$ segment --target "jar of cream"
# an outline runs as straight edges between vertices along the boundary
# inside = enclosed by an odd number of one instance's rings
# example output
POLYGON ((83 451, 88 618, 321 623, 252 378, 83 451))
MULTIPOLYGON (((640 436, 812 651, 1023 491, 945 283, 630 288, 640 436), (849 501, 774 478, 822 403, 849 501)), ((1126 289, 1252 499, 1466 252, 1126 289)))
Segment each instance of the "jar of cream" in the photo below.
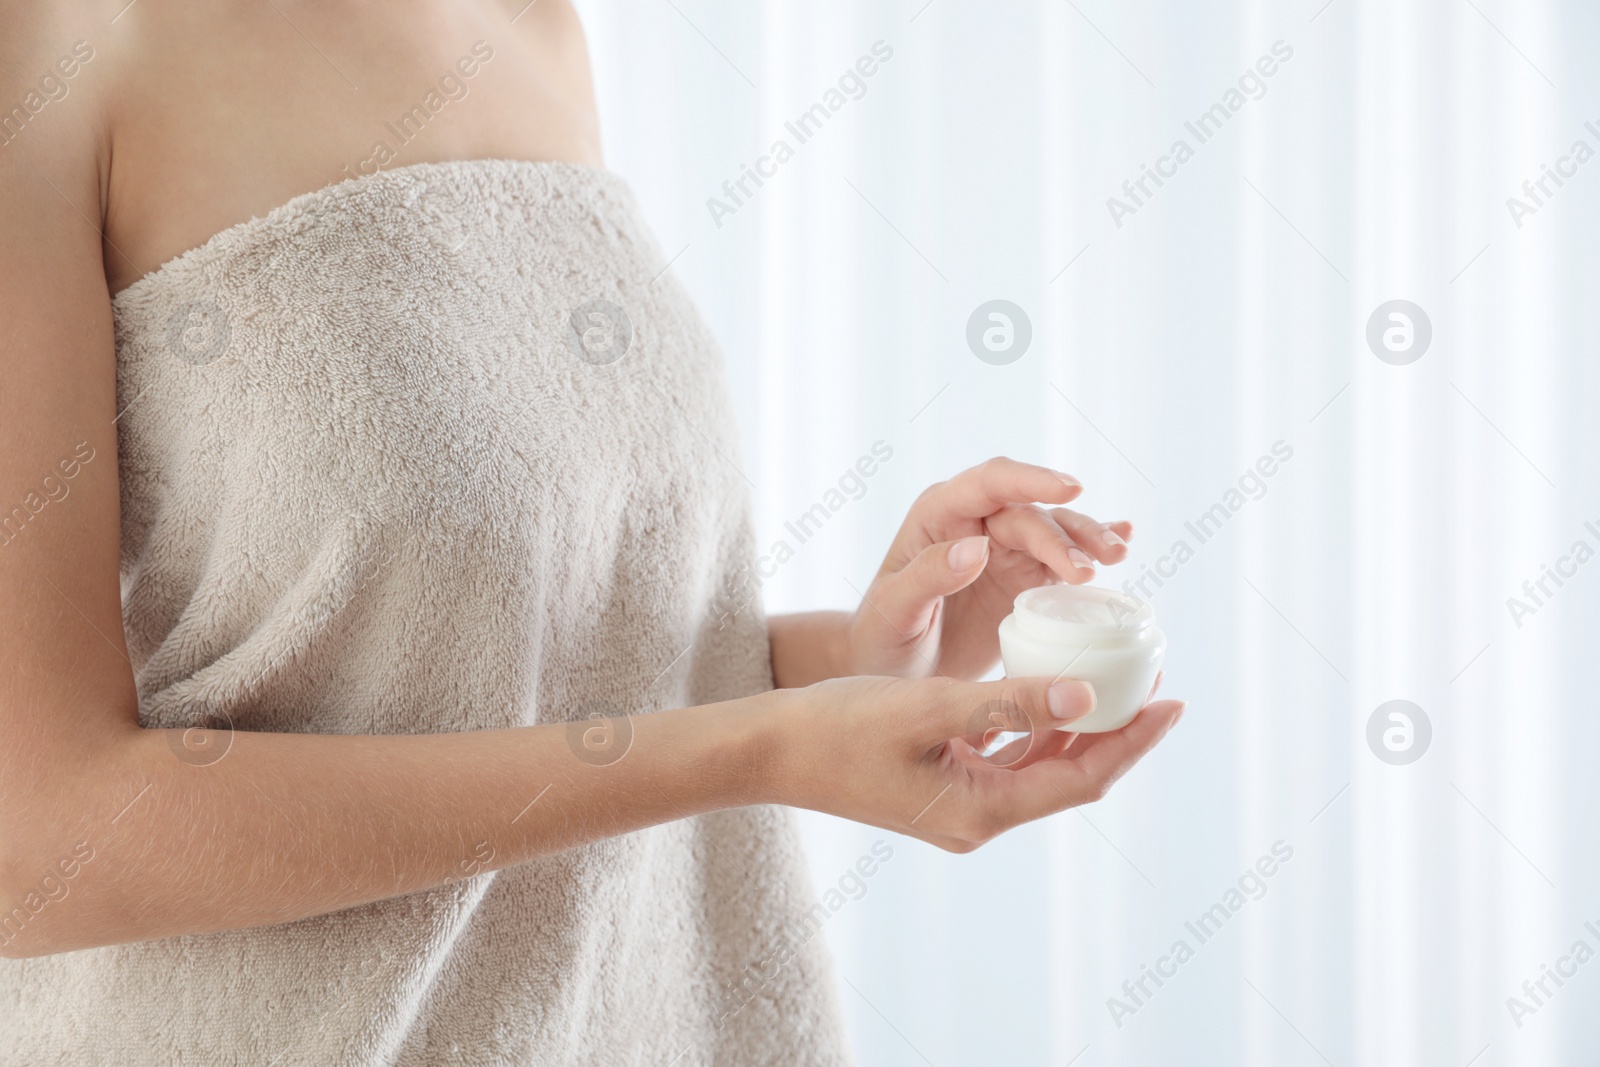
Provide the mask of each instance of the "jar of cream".
POLYGON ((1127 724, 1147 701, 1166 648, 1166 637, 1155 625, 1149 603, 1108 588, 1060 584, 1029 589, 1016 596, 1013 613, 1001 621, 998 633, 1002 659, 1008 677, 1072 678, 1092 684, 1096 697, 1095 711, 1063 728, 1082 733, 1110 732, 1127 724))

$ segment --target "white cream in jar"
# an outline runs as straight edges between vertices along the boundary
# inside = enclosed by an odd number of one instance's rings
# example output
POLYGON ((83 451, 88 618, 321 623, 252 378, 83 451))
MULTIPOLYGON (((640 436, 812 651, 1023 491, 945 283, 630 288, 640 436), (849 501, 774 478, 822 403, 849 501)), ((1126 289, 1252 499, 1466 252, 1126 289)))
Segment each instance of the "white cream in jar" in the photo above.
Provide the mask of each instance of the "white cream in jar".
POLYGON ((1097 699, 1094 712, 1061 728, 1084 733, 1110 732, 1127 724, 1145 704, 1158 673, 1166 645, 1166 637, 1154 624, 1153 611, 1147 602, 1114 590, 1092 586, 1050 585, 1027 590, 1016 596, 1013 613, 1001 621, 998 633, 1003 663, 1008 677, 1074 678, 1092 684, 1097 699))

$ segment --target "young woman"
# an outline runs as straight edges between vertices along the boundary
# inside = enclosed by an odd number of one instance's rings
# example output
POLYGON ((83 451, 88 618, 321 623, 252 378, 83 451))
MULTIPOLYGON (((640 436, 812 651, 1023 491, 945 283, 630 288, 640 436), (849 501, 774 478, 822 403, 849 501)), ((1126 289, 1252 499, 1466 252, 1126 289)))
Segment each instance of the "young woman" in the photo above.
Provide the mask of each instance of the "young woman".
POLYGON ((717 348, 647 233, 623 182, 603 170, 582 32, 564 0, 242 1, 32 0, 10 13, 0 51, 0 577, 0 946, 0 1063, 842 1063, 847 1059, 794 832, 783 805, 815 808, 965 852, 1014 825, 1096 799, 1175 724, 1182 705, 1158 701, 1113 735, 1052 730, 1092 708, 1093 691, 1071 680, 975 681, 996 663, 996 626, 1023 587, 1081 580, 1124 557, 1131 528, 1065 510, 1081 486, 1053 470, 998 458, 931 488, 916 501, 857 611, 764 619, 749 595, 755 550, 717 348), (1034 733, 1006 768, 986 763, 972 745, 995 719, 1034 733))

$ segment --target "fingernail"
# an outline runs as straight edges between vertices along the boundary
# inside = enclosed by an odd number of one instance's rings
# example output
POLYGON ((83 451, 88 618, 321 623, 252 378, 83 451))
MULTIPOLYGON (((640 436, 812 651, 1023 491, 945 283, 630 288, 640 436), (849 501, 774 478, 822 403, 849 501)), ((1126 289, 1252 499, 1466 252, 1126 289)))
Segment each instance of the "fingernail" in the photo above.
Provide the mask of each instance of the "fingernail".
POLYGON ((1094 710, 1096 701, 1094 689, 1089 683, 1076 680, 1062 680, 1051 684, 1047 693, 1047 705, 1052 716, 1058 719, 1065 720, 1078 718, 1088 714, 1094 710))
POLYGON ((1055 472, 1057 477, 1070 488, 1078 489, 1082 489, 1082 483, 1074 477, 1068 474, 1061 472, 1055 472))
POLYGON ((956 572, 964 572, 972 569, 982 563, 987 553, 988 540, 987 536, 976 536, 957 540, 949 551, 947 559, 949 567, 956 572))
POLYGON ((1102 539, 1107 545, 1115 547, 1127 544, 1121 537, 1108 527, 1102 531, 1102 539))
POLYGON ((1169 730, 1175 727, 1182 718, 1187 705, 1181 702, 1173 715, 1169 730))
POLYGON ((1067 557, 1079 568, 1092 569, 1095 565, 1093 560, 1085 553, 1080 549, 1076 547, 1072 547, 1067 550, 1067 557))

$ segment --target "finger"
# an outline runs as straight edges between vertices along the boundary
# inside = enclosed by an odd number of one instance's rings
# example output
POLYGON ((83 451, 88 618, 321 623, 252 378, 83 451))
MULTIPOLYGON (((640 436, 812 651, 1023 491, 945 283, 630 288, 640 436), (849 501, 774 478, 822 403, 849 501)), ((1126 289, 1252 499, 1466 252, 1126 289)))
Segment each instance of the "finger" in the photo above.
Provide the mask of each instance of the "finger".
POLYGON ((1076 498, 1082 491, 1081 483, 1070 475, 1003 457, 996 457, 963 472, 927 491, 912 508, 912 515, 922 521, 951 515, 969 518, 983 518, 1008 503, 1039 503, 1062 504, 1076 498))
POLYGON ((1145 707, 1134 720, 1117 732, 1079 736, 1070 756, 1034 762, 1022 769, 991 780, 1000 796, 991 801, 999 808, 990 814, 1000 824, 1011 827, 1102 798, 1117 780, 1167 734, 1185 706, 1179 701, 1165 701, 1145 707))
POLYGON ((871 606, 903 636, 910 638, 925 632, 941 599, 968 586, 982 574, 989 557, 989 538, 982 535, 930 545, 899 570, 885 575, 875 582, 869 595, 871 606))
POLYGON ((995 728, 963 738, 967 750, 972 752, 971 758, 962 761, 1012 771, 1019 770, 1043 759, 1055 759, 1063 755, 1079 735, 1066 728, 1049 727, 1013 738, 994 752, 986 752, 1005 731, 995 728))
POLYGON ((1008 678, 995 682, 960 682, 942 678, 920 682, 918 691, 927 693, 924 705, 916 709, 914 739, 917 744, 928 749, 952 739, 967 738, 978 744, 977 735, 992 735, 993 731, 1039 732, 1060 727, 1093 712, 1096 702, 1093 686, 1078 679, 1008 678))
POLYGON ((970 746, 971 756, 988 766, 1004 769, 1010 769, 1023 759, 1037 742, 1040 734, 1030 733, 1012 739, 994 752, 987 752, 989 745, 994 743, 995 737, 988 738, 988 744, 970 746))
MULTIPOLYGON (((925 802, 919 797, 920 809, 903 817, 898 826, 891 822, 877 824, 905 833, 914 835, 937 846, 955 851, 970 851, 973 845, 951 835, 942 832, 937 828, 942 821, 939 807, 951 790, 950 784, 938 778, 929 779, 925 802)), ((962 746, 960 739, 951 741, 952 749, 962 746)))
POLYGON ((1108 564, 1120 562, 1128 556, 1127 540, 1132 537, 1132 524, 1125 521, 1102 523, 1084 514, 1062 507, 1051 508, 1049 514, 1066 532, 1077 545, 1100 562, 1108 564))
POLYGON ((1066 729, 1057 728, 1019 740, 1029 742, 1019 747, 1015 752, 1006 753, 1006 762, 991 761, 1009 771, 1020 771, 1041 761, 1061 758, 1081 735, 1066 729))
POLYGON ((1095 563, 1051 515, 1036 506, 1011 504, 986 518, 985 527, 997 543, 1004 547, 1023 552, 1047 566, 1064 581, 1073 584, 1081 584, 1095 577, 1095 563))
MULTIPOLYGON (((1064 798, 1073 805, 1088 802, 1101 796, 1168 733, 1180 718, 1186 705, 1183 701, 1167 700, 1148 705, 1127 725, 1116 731, 1086 736, 1069 757, 1030 769, 1061 794, 1054 801, 1059 806, 1064 798)), ((1049 797, 1042 797, 1042 802, 1049 803, 1049 797)))
MULTIPOLYGON (((982 754, 1003 735, 1017 732, 1012 723, 1013 710, 998 705, 992 709, 985 703, 971 718, 967 732, 961 738, 975 753, 982 754)), ((1032 727, 1031 718, 1027 726, 1032 727)))

